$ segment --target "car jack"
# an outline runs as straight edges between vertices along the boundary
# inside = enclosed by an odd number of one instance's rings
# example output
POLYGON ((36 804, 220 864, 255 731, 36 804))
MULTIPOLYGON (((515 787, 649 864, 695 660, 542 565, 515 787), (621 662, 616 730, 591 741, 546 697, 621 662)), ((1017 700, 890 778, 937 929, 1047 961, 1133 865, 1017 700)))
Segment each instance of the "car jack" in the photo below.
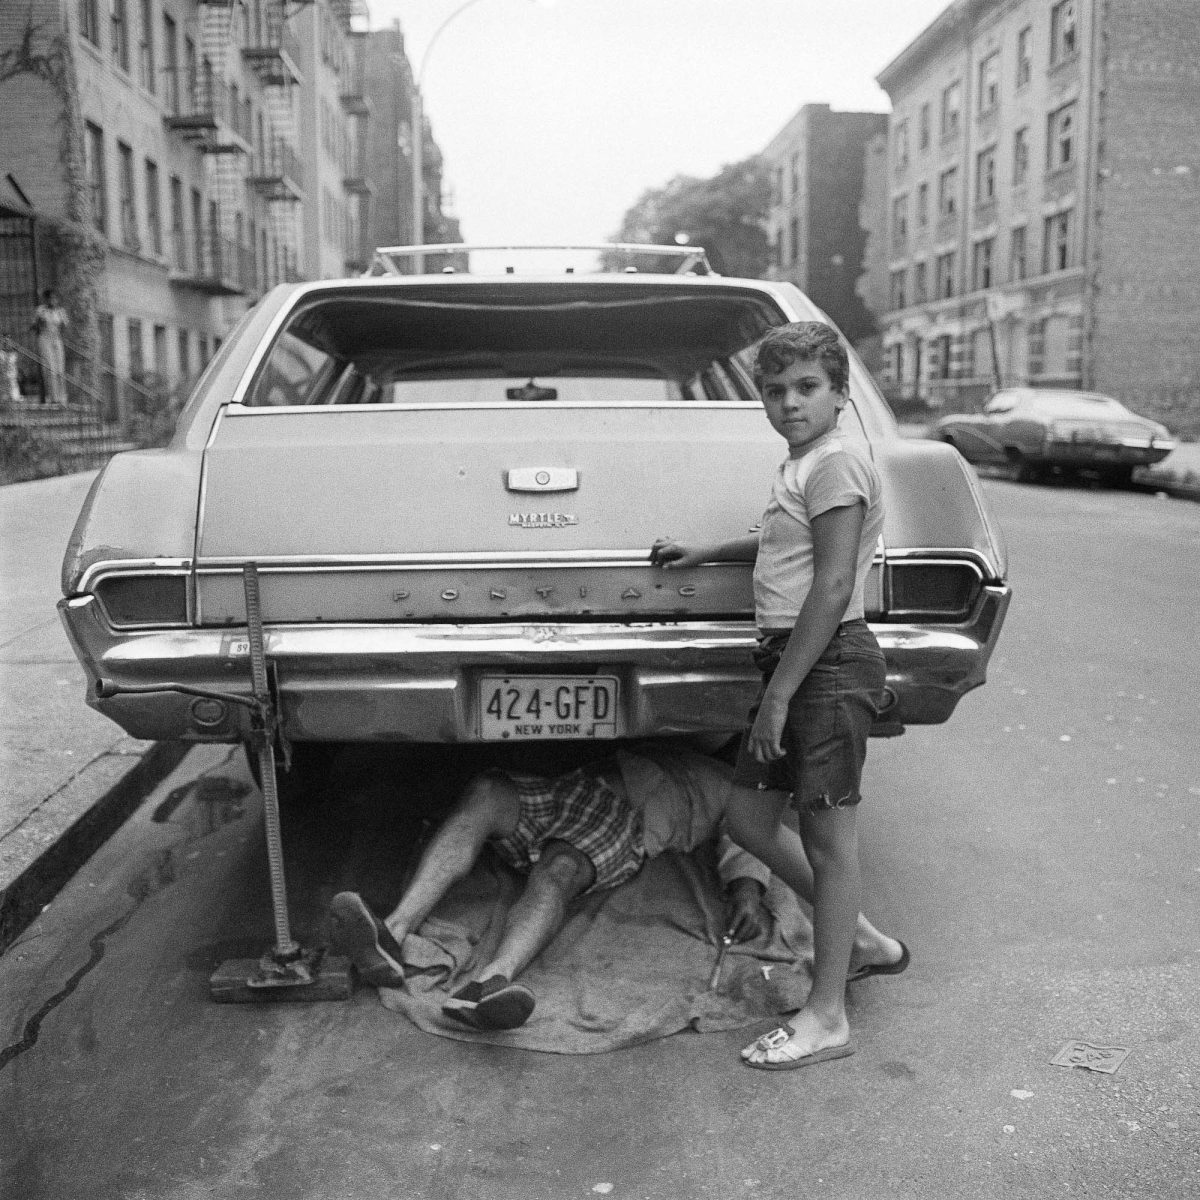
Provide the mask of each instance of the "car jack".
POLYGON ((96 692, 99 697, 133 693, 174 692, 241 705, 251 710, 251 744, 258 763, 264 806, 264 822, 276 943, 256 959, 241 959, 224 961, 209 978, 210 997, 221 1003, 341 1000, 348 999, 352 989, 349 959, 304 947, 293 939, 289 922, 275 753, 276 743, 281 746, 286 765, 291 755, 280 728, 281 696, 276 673, 267 669, 257 566, 248 561, 243 568, 252 695, 206 689, 179 683, 152 685, 122 685, 105 678, 97 679, 96 692))

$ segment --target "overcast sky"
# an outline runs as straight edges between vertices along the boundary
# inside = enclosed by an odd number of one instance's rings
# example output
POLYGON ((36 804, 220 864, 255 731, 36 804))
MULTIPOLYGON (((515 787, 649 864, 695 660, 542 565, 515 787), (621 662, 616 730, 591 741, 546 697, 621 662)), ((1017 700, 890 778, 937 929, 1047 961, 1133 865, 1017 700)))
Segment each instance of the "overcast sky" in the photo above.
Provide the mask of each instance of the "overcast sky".
MULTIPOLYGON (((427 113, 446 161, 446 180, 466 240, 478 243, 591 243, 608 240, 618 230, 623 214, 643 192, 681 174, 704 176, 761 150, 803 103, 827 102, 836 110, 888 111, 888 99, 873 77, 948 5, 948 0, 473 0, 441 32, 426 61, 423 86, 427 113)), ((464 0, 368 0, 374 29, 399 19, 414 72, 438 29, 464 0)))

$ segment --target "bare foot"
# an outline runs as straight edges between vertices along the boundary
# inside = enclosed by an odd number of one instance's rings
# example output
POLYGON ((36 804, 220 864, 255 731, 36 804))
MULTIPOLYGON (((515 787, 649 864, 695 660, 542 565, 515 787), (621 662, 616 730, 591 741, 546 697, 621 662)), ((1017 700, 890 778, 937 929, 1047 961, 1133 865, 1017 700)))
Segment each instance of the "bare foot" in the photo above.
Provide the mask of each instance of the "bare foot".
POLYGON ((763 1036, 742 1050, 741 1057, 751 1066, 781 1067, 806 1064, 802 1060, 819 1061, 852 1053, 848 1021, 843 1013, 839 1019, 832 1021, 824 1020, 808 1009, 802 1009, 786 1025, 763 1036))
POLYGON ((856 940, 851 957, 848 975, 849 979, 861 978, 873 974, 899 974, 907 965, 907 949, 901 941, 879 933, 877 938, 867 941, 856 940))

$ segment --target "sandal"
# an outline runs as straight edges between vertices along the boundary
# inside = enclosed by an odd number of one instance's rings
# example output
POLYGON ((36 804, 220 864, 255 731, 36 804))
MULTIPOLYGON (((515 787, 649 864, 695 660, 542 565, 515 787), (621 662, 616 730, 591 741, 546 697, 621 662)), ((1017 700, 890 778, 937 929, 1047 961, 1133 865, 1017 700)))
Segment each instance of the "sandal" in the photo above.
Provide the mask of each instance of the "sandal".
POLYGON ((742 1061, 749 1067, 764 1070, 785 1070, 796 1069, 852 1055, 856 1049, 852 1041, 827 1047, 807 1054, 796 1052, 793 1031, 786 1027, 779 1027, 763 1035, 742 1051, 742 1061), (756 1061, 749 1056, 755 1053, 761 1053, 768 1057, 761 1061, 756 1061))

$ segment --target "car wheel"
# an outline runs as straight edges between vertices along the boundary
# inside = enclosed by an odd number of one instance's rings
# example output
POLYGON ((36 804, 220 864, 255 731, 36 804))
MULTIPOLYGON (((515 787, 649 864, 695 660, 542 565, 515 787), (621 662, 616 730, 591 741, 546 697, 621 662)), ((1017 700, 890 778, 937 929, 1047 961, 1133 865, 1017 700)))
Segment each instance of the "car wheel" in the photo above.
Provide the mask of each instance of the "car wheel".
POLYGON ((1131 486, 1133 479, 1133 467, 1124 466, 1107 468, 1100 472, 1100 482, 1106 486, 1116 488, 1127 488, 1131 486))
MULTIPOLYGON (((277 786, 281 805, 299 805, 319 799, 326 789, 335 755, 339 747, 331 743, 293 743, 291 749, 291 769, 287 771, 281 754, 276 750, 275 758, 277 786)), ((247 741, 243 745, 249 769, 255 784, 261 789, 262 785, 257 750, 247 741)))
POLYGON ((1007 453, 1013 472, 1013 477, 1017 482, 1028 483, 1036 483, 1045 479, 1046 469, 1043 464, 1032 462, 1019 451, 1010 449, 1007 453))

